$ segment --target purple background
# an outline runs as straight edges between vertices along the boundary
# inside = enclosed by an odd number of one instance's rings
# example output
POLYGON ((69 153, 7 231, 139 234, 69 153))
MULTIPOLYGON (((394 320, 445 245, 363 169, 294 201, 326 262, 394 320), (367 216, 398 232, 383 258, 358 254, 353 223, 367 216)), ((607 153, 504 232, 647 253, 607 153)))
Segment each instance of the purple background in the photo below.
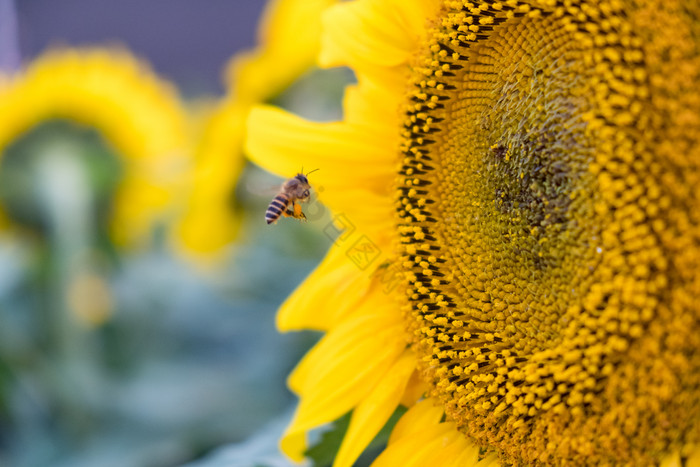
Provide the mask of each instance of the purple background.
POLYGON ((20 52, 23 60, 31 59, 51 45, 80 45, 125 44, 131 51, 148 60, 158 73, 178 84, 185 95, 195 95, 203 93, 222 92, 221 76, 225 63, 236 51, 254 45, 258 20, 265 2, 261 0, 16 0, 20 52))

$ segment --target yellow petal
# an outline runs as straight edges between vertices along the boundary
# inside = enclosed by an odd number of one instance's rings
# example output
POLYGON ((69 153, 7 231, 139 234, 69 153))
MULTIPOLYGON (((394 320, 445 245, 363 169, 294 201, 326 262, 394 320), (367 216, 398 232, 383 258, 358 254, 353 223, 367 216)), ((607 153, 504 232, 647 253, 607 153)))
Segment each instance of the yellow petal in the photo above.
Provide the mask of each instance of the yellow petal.
POLYGON ((401 418, 392 431, 389 441, 390 445, 404 438, 413 436, 425 427, 434 426, 438 425, 444 413, 443 407, 435 405, 434 399, 426 399, 411 407, 401 418))
POLYGON ((445 423, 421 427, 410 436, 403 438, 399 441, 389 445, 373 463, 372 467, 425 467, 441 465, 435 462, 437 454, 454 440, 455 434, 462 436, 455 428, 445 423))
POLYGON ((286 177, 292 177, 301 170, 303 166, 306 170, 319 169, 311 178, 312 185, 323 186, 328 190, 339 190, 356 187, 358 183, 379 193, 385 193, 388 185, 395 175, 395 153, 386 150, 381 141, 343 123, 316 123, 307 121, 297 116, 270 106, 257 106, 249 114, 246 147, 251 160, 265 169, 286 177), (270 131, 274 127, 276 137, 270 138, 270 131))
POLYGON ((372 467, 395 465, 457 467, 473 465, 485 466, 490 465, 498 465, 497 457, 493 454, 479 461, 480 449, 476 444, 459 431, 453 422, 441 422, 444 412, 442 407, 435 405, 435 401, 431 399, 425 399, 408 410, 399 421, 392 431, 387 448, 377 460, 372 467), (428 447, 414 453, 414 448, 419 445, 428 447))
MULTIPOLYGON (((341 329, 345 330, 353 321, 369 315, 367 308, 363 308, 357 314, 345 317, 345 319, 334 326, 333 332, 328 334, 317 343, 297 365, 288 379, 288 386, 295 393, 300 394, 303 390, 304 385, 307 384, 309 374, 314 372, 320 358, 316 354, 322 355, 323 350, 318 347, 323 343, 327 346, 331 347, 331 343, 342 338, 341 329), (329 337, 333 335, 332 339, 329 337)), ((382 307, 369 309, 375 312, 379 317, 373 324, 378 327, 386 324, 384 320, 391 323, 391 327, 397 325, 389 315, 396 314, 395 308, 382 307)), ((367 302, 371 303, 371 300, 367 302)))
POLYGON ((669 454, 664 458, 660 464, 660 467, 681 467, 682 463, 681 464, 680 452, 676 451, 670 454, 669 454))
POLYGON ((416 369, 410 378, 401 400, 401 404, 407 407, 413 407, 421 397, 428 392, 430 388, 428 384, 424 382, 420 376, 420 372, 416 369))
POLYGON ((356 303, 359 293, 363 295, 369 284, 369 279, 362 276, 346 255, 344 249, 333 245, 321 263, 299 287, 291 294, 279 309, 276 320, 276 325, 280 331, 286 331, 308 329, 325 331, 330 329, 335 322, 338 315, 338 307, 330 306, 321 308, 321 304, 327 303, 327 298, 332 294, 334 298, 334 302, 341 306, 356 303))
POLYGON ((483 467, 499 465, 496 455, 490 455, 479 461, 479 447, 458 430, 454 423, 447 422, 418 427, 408 437, 403 437, 397 442, 389 445, 375 461, 371 467, 387 467, 392 466, 413 467, 430 467, 434 466, 447 467, 455 467, 476 466, 483 467))
MULTIPOLYGON (((280 331, 286 331, 303 329, 328 330, 347 316, 367 310, 388 308, 395 309, 396 305, 392 292, 398 283, 400 276, 395 268, 387 266, 388 257, 392 253, 391 242, 393 231, 390 227, 392 220, 389 213, 384 213, 384 219, 374 219, 375 226, 365 234, 361 228, 353 226, 340 235, 322 262, 282 305, 277 315, 277 326, 280 331), (334 306, 327 307, 329 296, 333 298, 334 306), (363 253, 365 246, 372 251, 363 253)), ((343 218, 339 226, 329 225, 324 228, 329 235, 333 235, 354 221, 359 225, 371 219, 367 217, 352 217, 348 216, 343 218)))
POLYGON ((405 343, 402 337, 403 327, 399 313, 379 313, 365 314, 353 317, 341 323, 327 334, 314 346, 290 375, 288 383, 292 390, 303 396, 302 406, 310 405, 312 397, 305 397, 310 394, 324 400, 334 393, 338 398, 348 392, 348 396, 358 401, 373 388, 367 384, 374 384, 381 378, 381 374, 392 364, 405 347, 405 343), (350 394, 352 387, 361 386, 355 394, 350 394))
POLYGON ((418 0, 360 0, 339 4, 327 9, 322 16, 322 45, 319 61, 321 65, 329 67, 346 65, 362 72, 367 65, 386 68, 408 63, 421 42, 426 31, 425 23, 435 9, 439 2, 418 0))
POLYGON ((280 441, 280 450, 292 460, 296 462, 302 462, 304 459, 304 452, 307 450, 306 433, 295 431, 290 433, 291 426, 287 430, 280 441))
MULTIPOLYGON (((385 279, 374 276, 374 269, 382 260, 381 253, 366 269, 361 269, 362 264, 354 263, 351 249, 356 241, 351 238, 332 247, 322 262, 311 274, 292 294, 281 307, 277 316, 277 327, 282 331, 298 330, 302 329, 329 330, 347 316, 367 310, 395 309, 396 305, 392 295, 385 293, 383 282, 390 283, 392 276, 385 279), (332 297, 332 303, 328 300, 332 297)), ((381 251, 388 249, 388 244, 379 237, 370 238, 381 251)))
POLYGON ((332 211, 335 219, 342 219, 344 228, 356 230, 367 235, 373 243, 382 249, 388 249, 390 245, 389 239, 393 237, 395 222, 394 216, 395 208, 395 202, 387 187, 387 193, 379 194, 368 190, 363 187, 338 190, 329 190, 324 188, 323 193, 318 196, 332 211))
POLYGON ((395 92, 387 92, 387 89, 372 82, 363 82, 361 85, 348 86, 345 91, 343 106, 346 122, 356 127, 360 127, 363 131, 373 135, 379 140, 384 141, 384 145, 388 148, 396 146, 395 152, 398 156, 399 133, 397 130, 400 126, 400 118, 399 109, 404 97, 403 93, 395 92), (388 141, 387 136, 395 136, 395 141, 388 141))
POLYGON ((352 2, 341 3, 327 9, 322 16, 323 31, 322 36, 322 48, 319 61, 322 66, 350 66, 354 69, 368 62, 374 65, 393 66, 407 62, 411 56, 415 44, 407 36, 406 31, 400 21, 401 0, 387 1, 389 0, 371 1, 360 0, 352 2))
POLYGON ((444 447, 435 453, 432 461, 432 465, 439 465, 443 467, 463 467, 478 464, 479 448, 475 443, 469 441, 463 433, 459 432, 454 424, 451 424, 454 431, 443 439, 444 447))
POLYGON ((294 417, 283 438, 282 445, 284 452, 294 459, 298 459, 302 454, 305 443, 304 433, 311 429, 335 420, 352 409, 365 399, 396 361, 406 347, 403 340, 397 337, 403 333, 403 326, 398 316, 394 317, 385 314, 377 316, 373 315, 356 317, 343 323, 323 338, 306 356, 290 377, 289 384, 293 391, 300 393, 301 400, 294 417))
POLYGON ((334 462, 333 467, 350 467, 385 424, 397 407, 410 377, 414 370, 416 363, 416 356, 411 351, 406 351, 369 395, 354 410, 349 427, 334 462))
POLYGON ((700 467, 700 446, 691 446, 690 452, 687 453, 687 457, 686 462, 687 467, 700 467))
POLYGON ((183 214, 175 228, 175 242, 183 254, 198 262, 200 266, 211 266, 217 261, 216 254, 236 237, 239 230, 240 220, 231 206, 231 191, 245 164, 241 151, 244 133, 244 125, 249 107, 224 98, 214 109, 200 110, 201 128, 198 132, 192 185, 183 214))
POLYGON ((232 95, 244 102, 259 102, 277 93, 314 64, 319 47, 322 12, 338 0, 270 0, 265 8, 258 32, 259 45, 256 49, 239 55, 229 63, 226 76, 232 95))
POLYGON ((433 465, 440 465, 446 467, 459 467, 474 466, 483 467, 500 466, 500 462, 497 454, 492 452, 485 457, 481 459, 481 448, 472 440, 459 431, 454 423, 448 422, 453 428, 450 438, 449 444, 442 449, 436 455, 433 465))
POLYGON ((445 412, 441 406, 435 405, 435 401, 431 399, 425 399, 410 408, 402 417, 392 431, 387 448, 377 461, 372 467, 382 466, 397 465, 456 467, 475 465, 482 467, 499 464, 497 456, 493 454, 479 460, 480 448, 471 440, 458 430, 455 424, 451 422, 440 422, 445 412), (416 445, 429 445, 430 449, 423 449, 413 455, 413 451, 416 445))

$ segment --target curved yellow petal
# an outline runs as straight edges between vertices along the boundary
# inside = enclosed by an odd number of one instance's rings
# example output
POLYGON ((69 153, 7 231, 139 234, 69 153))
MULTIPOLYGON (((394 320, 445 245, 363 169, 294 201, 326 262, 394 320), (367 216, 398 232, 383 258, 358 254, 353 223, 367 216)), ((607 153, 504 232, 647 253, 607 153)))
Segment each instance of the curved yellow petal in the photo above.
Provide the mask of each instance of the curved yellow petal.
POLYGON ((476 466, 483 467, 499 465, 496 455, 492 454, 483 459, 479 460, 480 448, 457 429, 453 422, 437 423, 432 420, 425 425, 419 425, 408 435, 389 445, 375 461, 371 467, 388 467, 392 466, 413 467, 431 467, 435 466, 448 467, 457 467, 476 466))
POLYGON ((425 427, 437 425, 440 421, 444 414, 443 408, 436 405, 434 400, 428 398, 419 402, 412 407, 401 417, 392 431, 389 441, 390 445, 400 440, 414 435, 420 431, 425 427))
MULTIPOLYGON (((288 384, 293 391, 303 396, 302 405, 309 405, 307 394, 316 394, 321 397, 332 392, 342 393, 356 387, 364 377, 364 383, 375 382, 381 375, 375 373, 381 369, 385 370, 406 347, 402 339, 396 339, 397 332, 402 332, 403 328, 397 313, 378 313, 365 314, 347 319, 325 335, 307 354, 289 377, 288 384), (386 342, 371 337, 380 335, 386 342), (337 380, 338 385, 331 383, 337 380)), ((362 386, 358 390, 363 395, 373 388, 362 386)), ((352 396, 359 400, 363 396, 352 396)))
POLYGON ((700 467, 700 446, 696 445, 690 447, 689 451, 687 454, 686 463, 687 467, 700 467))
POLYGON ((416 358, 413 352, 405 351, 399 359, 370 393, 354 410, 349 426, 334 462, 333 467, 350 467, 385 424, 397 407, 410 377, 413 372, 416 362, 416 358))
POLYGON ((214 253, 235 238, 240 222, 235 218, 230 199, 232 188, 242 171, 245 161, 241 153, 245 121, 250 106, 238 104, 229 99, 224 99, 203 118, 203 127, 196 137, 194 177, 191 191, 187 200, 187 205, 175 229, 176 236, 174 240, 184 253, 193 253, 197 256, 192 259, 201 260, 205 256, 214 253))
POLYGON ((306 432, 302 431, 294 431, 296 432, 285 433, 280 441, 280 450, 292 460, 296 462, 302 462, 304 459, 304 453, 307 448, 306 432))
POLYGON ((399 441, 388 446, 373 463, 371 467, 393 467, 397 466, 408 467, 427 467, 441 465, 435 462, 439 452, 454 441, 456 436, 464 436, 451 425, 442 423, 429 426, 424 426, 410 436, 403 438, 399 441))
MULTIPOLYGON (((403 90, 407 77, 407 66, 425 30, 424 25, 429 10, 435 10, 438 1, 415 1, 387 0, 373 1, 361 0, 341 4, 327 10, 323 17, 323 35, 319 64, 324 67, 347 65, 353 69, 361 86, 370 83, 382 89, 403 90)), ((383 92, 390 99, 401 99, 403 92, 383 92)), ((393 111, 397 109, 397 102, 387 107, 393 111)), ((381 103, 377 103, 375 108, 382 108, 381 103)))
POLYGON ((401 23, 401 0, 392 0, 372 1, 360 0, 358 1, 341 3, 328 8, 324 13, 322 18, 323 26, 322 47, 319 59, 320 64, 327 67, 348 65, 356 69, 360 65, 366 63, 383 66, 394 66, 407 62, 413 53, 414 41, 407 37, 404 27, 401 23))
POLYGON ((226 77, 233 94, 239 100, 251 103, 259 102, 277 93, 314 64, 319 49, 321 33, 321 15, 327 8, 339 0, 272 0, 266 5, 258 32, 258 41, 260 45, 253 51, 239 55, 230 62, 227 70, 226 77))
POLYGON ((337 302, 341 304, 347 303, 357 296, 356 287, 360 286, 358 271, 349 264, 349 260, 342 249, 336 246, 332 246, 328 253, 319 265, 286 300, 279 309, 276 318, 276 326, 281 332, 306 329, 325 331, 330 329, 334 321, 333 316, 336 311, 336 307, 326 307, 319 311, 319 304, 324 303, 322 297, 327 297, 332 289, 337 302))
POLYGON ((433 1, 380 0, 376 1, 360 0, 336 5, 326 10, 322 18, 323 24, 322 46, 318 61, 322 66, 329 67, 346 65, 351 67, 359 74, 393 74, 405 78, 404 73, 398 66, 409 62, 425 35, 425 22, 430 10, 434 10, 439 2, 433 1))
MULTIPOLYGON (((317 347, 322 343, 329 341, 329 334, 337 335, 341 328, 356 319, 369 316, 373 316, 384 317, 381 319, 377 319, 375 323, 378 327, 385 324, 384 319, 388 322, 393 323, 391 314, 396 314, 394 307, 380 306, 369 309, 366 307, 358 310, 354 315, 346 316, 342 322, 334 324, 333 332, 328 334, 317 343, 298 364, 290 375, 288 381, 288 385, 292 391, 298 394, 302 393, 304 386, 308 384, 309 374, 314 372, 318 363, 318 359, 312 355, 324 352, 317 347)), ((335 339, 338 340, 341 338, 336 336, 335 339)), ((323 345, 331 345, 329 342, 323 345)))
POLYGON ((327 190, 340 190, 356 186, 357 180, 362 179, 364 186, 379 193, 385 193, 387 189, 387 180, 393 180, 395 169, 395 153, 389 154, 379 141, 347 125, 340 123, 318 123, 310 122, 292 114, 270 106, 256 106, 251 112, 248 119, 248 131, 246 143, 246 150, 252 161, 269 171, 289 178, 300 172, 302 166, 308 170, 318 168, 318 172, 313 174, 312 184, 325 186, 327 190), (270 128, 275 130, 275 138, 270 138, 270 128))
POLYGON ((482 458, 482 450, 475 442, 467 437, 461 432, 457 428, 455 424, 450 421, 445 424, 452 425, 453 433, 447 445, 437 452, 432 465, 438 465, 446 467, 459 467, 474 466, 483 467, 500 466, 501 464, 497 454, 492 452, 482 458))
POLYGON ((407 407, 413 407, 424 395, 428 393, 430 388, 428 384, 424 382, 420 376, 420 372, 416 369, 410 378, 403 396, 402 395, 401 404, 407 407))
POLYGON ((466 438, 462 432, 461 434, 453 424, 454 433, 449 438, 443 439, 444 446, 440 449, 436 451, 432 460, 432 465, 439 465, 445 467, 463 467, 479 464, 479 454, 480 450, 478 446, 466 438))
POLYGON ((305 329, 322 330, 330 329, 345 317, 361 310, 390 308, 397 309, 392 296, 383 292, 381 283, 374 278, 372 269, 361 270, 348 254, 347 246, 343 243, 332 247, 324 260, 311 274, 302 285, 297 288, 283 304, 277 314, 276 323, 279 330, 284 331, 305 329), (334 306, 325 306, 331 296, 334 306))
POLYGON ((389 194, 378 194, 362 188, 331 189, 321 186, 313 186, 313 190, 322 190, 318 198, 331 209, 336 218, 342 218, 345 227, 354 229, 370 237, 373 242, 383 249, 390 247, 389 243, 392 236, 395 223, 393 216, 395 209, 395 202, 389 194))
POLYGON ((681 459, 680 452, 674 451, 663 458, 660 464, 660 467, 681 467, 682 465, 681 459))
POLYGON ((402 96, 398 93, 387 93, 384 87, 368 82, 364 82, 359 85, 348 86, 345 91, 343 106, 346 121, 355 127, 361 128, 363 132, 374 136, 383 145, 388 148, 393 144, 398 145, 398 129, 400 125, 400 116, 398 111, 402 96), (388 140, 389 135, 395 135, 395 143, 388 140))
POLYGON ((290 377, 289 382, 290 387, 301 395, 301 400, 292 422, 283 436, 282 445, 288 455, 293 459, 300 458, 301 452, 290 450, 303 448, 302 437, 306 431, 336 419, 356 407, 373 389, 386 374, 406 347, 397 337, 404 330, 397 317, 387 314, 355 317, 345 322, 329 333, 310 351, 290 377))

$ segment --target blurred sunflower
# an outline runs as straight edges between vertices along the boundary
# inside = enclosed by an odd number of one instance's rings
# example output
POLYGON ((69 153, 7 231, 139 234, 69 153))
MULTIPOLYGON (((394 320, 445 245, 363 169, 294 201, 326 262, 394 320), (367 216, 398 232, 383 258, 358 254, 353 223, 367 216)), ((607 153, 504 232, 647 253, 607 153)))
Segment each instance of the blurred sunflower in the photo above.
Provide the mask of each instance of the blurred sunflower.
POLYGON ((63 119, 95 128, 113 148, 122 160, 124 175, 118 188, 111 227, 117 243, 134 243, 143 240, 152 226, 152 222, 173 204, 177 192, 182 189, 187 151, 187 125, 182 105, 173 86, 161 79, 124 49, 71 49, 50 51, 38 58, 0 88, 0 152, 4 151, 11 143, 42 122, 55 119, 63 119))
POLYGON ((292 373, 289 384, 302 399, 281 447, 295 461, 304 457, 306 432, 352 411, 352 417, 334 465, 351 466, 400 403, 409 406, 374 465, 467 465, 480 462, 643 465, 700 461, 700 192, 700 4, 692 1, 437 1, 360 0, 331 6, 323 16, 322 66, 350 65, 359 83, 346 91, 344 122, 318 124, 270 107, 255 108, 249 117, 247 146, 254 162, 289 177, 301 166, 322 168, 311 181, 325 190, 318 196, 338 214, 339 224, 352 226, 338 237, 325 260, 280 309, 277 322, 281 330, 313 328, 328 332, 292 373), (390 287, 397 276, 402 287, 390 287))
POLYGON ((195 180, 187 209, 177 228, 177 241, 186 252, 204 255, 215 253, 233 239, 238 229, 239 220, 234 214, 232 203, 233 188, 244 166, 242 150, 245 131, 245 121, 252 105, 262 102, 275 96, 313 65, 319 47, 321 11, 337 0, 275 0, 268 3, 259 30, 258 46, 255 50, 242 53, 234 57, 229 64, 226 73, 228 93, 207 118, 197 139, 195 150, 195 180))

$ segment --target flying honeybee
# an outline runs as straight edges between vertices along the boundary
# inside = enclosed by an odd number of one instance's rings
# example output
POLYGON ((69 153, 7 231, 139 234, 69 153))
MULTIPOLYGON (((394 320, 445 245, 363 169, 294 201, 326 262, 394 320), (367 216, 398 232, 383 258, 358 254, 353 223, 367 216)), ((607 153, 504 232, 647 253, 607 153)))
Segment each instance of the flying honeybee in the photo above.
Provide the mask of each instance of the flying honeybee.
POLYGON ((303 213, 300 203, 309 200, 311 186, 308 181, 307 176, 318 169, 316 169, 306 174, 300 173, 284 182, 279 192, 271 202, 266 211, 265 218, 268 225, 275 222, 282 216, 287 217, 291 217, 305 221, 306 217, 303 213))

